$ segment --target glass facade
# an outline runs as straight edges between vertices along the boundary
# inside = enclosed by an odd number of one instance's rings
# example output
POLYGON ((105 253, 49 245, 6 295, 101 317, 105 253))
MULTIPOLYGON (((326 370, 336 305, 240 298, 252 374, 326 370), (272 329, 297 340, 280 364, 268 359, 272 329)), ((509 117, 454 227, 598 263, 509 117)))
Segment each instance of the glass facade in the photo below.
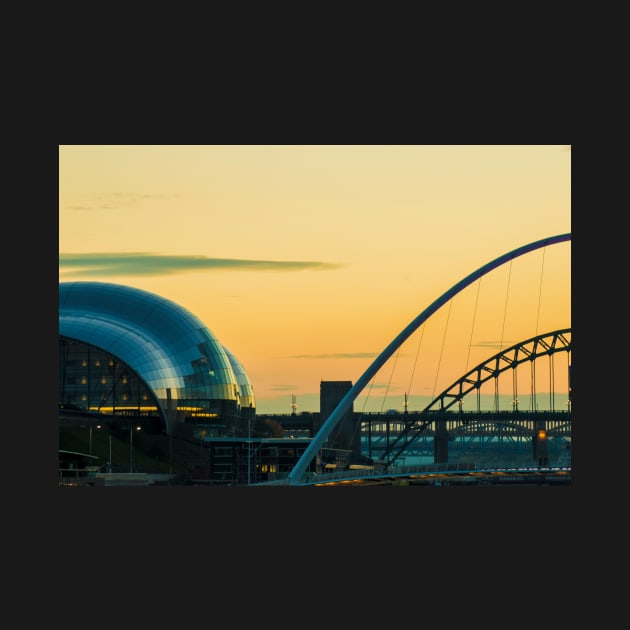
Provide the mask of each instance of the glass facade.
POLYGON ((240 391, 240 405, 242 409, 251 408, 255 408, 255 399, 254 392, 248 377, 243 367, 236 357, 225 347, 223 348, 227 355, 235 375, 240 391))
POLYGON ((127 286, 96 282, 59 283, 59 355, 60 363, 59 404, 66 408, 105 413, 124 413, 124 409, 161 416, 169 429, 176 421, 216 427, 215 435, 240 433, 242 409, 246 416, 256 409, 253 390, 245 371, 236 358, 222 346, 209 329, 194 315, 174 302, 151 293, 127 286))

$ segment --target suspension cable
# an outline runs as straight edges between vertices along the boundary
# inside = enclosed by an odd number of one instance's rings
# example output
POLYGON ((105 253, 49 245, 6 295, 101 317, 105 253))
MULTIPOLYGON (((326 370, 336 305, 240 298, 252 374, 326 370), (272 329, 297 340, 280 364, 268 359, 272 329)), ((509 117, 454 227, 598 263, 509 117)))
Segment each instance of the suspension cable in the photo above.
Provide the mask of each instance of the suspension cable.
POLYGON ((407 389, 407 392, 411 392, 412 385, 419 356, 423 338, 426 327, 426 321, 421 328, 417 350, 416 355, 409 382, 407 389))
POLYGON ((382 400, 380 412, 382 413, 392 380, 398 358, 400 351, 400 346, 395 354, 391 372, 389 380, 382 400))
POLYGON ((468 372, 470 357, 471 350, 472 346, 473 334, 476 321, 477 312, 480 292, 481 283, 482 279, 480 278, 477 284, 477 292, 474 309, 468 348, 464 373, 468 372))
POLYGON ((542 247, 542 259, 541 266, 539 287, 538 302, 536 322, 535 336, 538 336, 539 321, 540 315, 541 306, 542 290, 544 271, 546 247, 542 247))
POLYGON ((508 281, 506 289, 506 293, 504 311, 499 350, 503 350, 504 336, 506 322, 507 316, 507 309, 509 298, 513 260, 511 260, 508 266, 508 281))
POLYGON ((442 340, 442 344, 438 361, 435 379, 431 398, 434 399, 436 394, 438 378, 440 370, 441 364, 445 343, 452 306, 454 299, 451 299, 448 304, 447 317, 442 340))

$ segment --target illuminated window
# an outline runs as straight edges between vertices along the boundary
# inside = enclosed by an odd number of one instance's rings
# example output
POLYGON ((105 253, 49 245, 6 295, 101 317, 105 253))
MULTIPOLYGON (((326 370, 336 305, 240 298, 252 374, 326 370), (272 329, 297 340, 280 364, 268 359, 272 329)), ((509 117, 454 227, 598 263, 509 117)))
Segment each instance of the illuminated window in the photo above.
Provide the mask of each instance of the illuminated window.
POLYGON ((107 382, 106 378, 104 377, 102 377, 101 380, 101 384, 106 384, 107 382))

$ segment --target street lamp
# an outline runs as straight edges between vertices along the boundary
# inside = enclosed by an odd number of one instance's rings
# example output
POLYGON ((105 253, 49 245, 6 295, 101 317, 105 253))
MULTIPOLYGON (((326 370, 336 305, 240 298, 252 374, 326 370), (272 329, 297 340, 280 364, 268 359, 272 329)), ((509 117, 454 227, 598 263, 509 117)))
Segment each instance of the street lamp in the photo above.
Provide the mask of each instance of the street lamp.
MULTIPOLYGON (((93 428, 91 425, 89 428, 89 453, 91 458, 93 452, 92 448, 93 442, 93 428)), ((96 429, 101 429, 101 425, 96 425, 96 429)))
POLYGON ((249 416, 248 421, 248 464, 247 471, 248 479, 247 486, 251 485, 251 420, 253 420, 249 416))
POLYGON ((169 435, 169 474, 172 473, 172 431, 170 426, 168 427, 169 435))
MULTIPOLYGON (((112 460, 112 450, 111 431, 110 427, 108 438, 109 436, 109 460, 107 464, 107 472, 111 472, 112 460)), ((90 426, 90 454, 92 454, 92 429, 90 426)), ((100 425, 96 425, 96 429, 100 430, 104 427, 100 425)))
MULTIPOLYGON (((130 473, 133 472, 133 431, 134 427, 130 424, 130 461, 130 473)), ((139 431, 142 427, 138 426, 134 428, 139 431)))

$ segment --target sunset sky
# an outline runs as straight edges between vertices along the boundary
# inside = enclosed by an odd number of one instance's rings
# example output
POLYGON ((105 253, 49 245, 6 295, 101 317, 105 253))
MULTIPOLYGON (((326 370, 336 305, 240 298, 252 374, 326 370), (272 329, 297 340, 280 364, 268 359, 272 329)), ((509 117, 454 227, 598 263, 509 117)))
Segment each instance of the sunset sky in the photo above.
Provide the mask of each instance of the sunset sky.
MULTIPOLYGON (((92 280, 130 285, 171 299, 195 314, 241 362, 253 383, 258 413, 290 413, 293 395, 300 411, 318 411, 321 380, 356 381, 397 334, 438 297, 477 268, 514 249, 540 239, 571 232, 571 151, 569 145, 137 145, 60 145, 59 150, 59 281, 92 280)), ((571 245, 570 241, 532 252, 485 276, 433 316, 378 374, 368 394, 372 408, 401 409, 405 392, 417 407, 500 349, 541 333, 571 326, 571 245)))

